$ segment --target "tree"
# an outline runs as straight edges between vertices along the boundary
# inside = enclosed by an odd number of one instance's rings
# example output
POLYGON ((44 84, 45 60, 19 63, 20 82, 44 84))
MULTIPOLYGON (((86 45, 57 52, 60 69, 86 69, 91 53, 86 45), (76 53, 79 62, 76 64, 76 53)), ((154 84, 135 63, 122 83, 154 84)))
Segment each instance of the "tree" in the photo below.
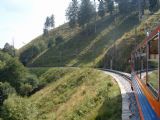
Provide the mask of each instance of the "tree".
POLYGON ((111 0, 106 0, 107 7, 108 11, 110 14, 111 15, 112 15, 114 8, 114 2, 111 0))
POLYGON ((99 0, 98 15, 101 17, 103 17, 105 14, 105 5, 103 0, 99 0))
POLYGON ((50 29, 55 27, 54 15, 51 15, 51 17, 48 17, 47 15, 46 20, 44 24, 43 34, 46 35, 48 35, 48 32, 50 29))
POLYGON ((95 10, 93 5, 92 4, 90 0, 82 0, 78 14, 78 22, 79 26, 83 26, 83 28, 85 24, 88 24, 95 14, 95 10))
POLYGON ((129 0, 115 0, 118 4, 119 8, 119 12, 122 14, 125 14, 131 12, 131 1, 129 0))
POLYGON ((75 27, 77 23, 78 17, 78 9, 79 9, 78 5, 78 1, 76 0, 72 0, 72 1, 69 5, 66 11, 66 16, 69 21, 69 26, 71 27, 75 27))
POLYGON ((9 94, 11 94, 15 93, 15 89, 12 87, 11 87, 9 83, 5 82, 4 83, 0 82, 0 107, 2 105, 5 99, 7 99, 9 94))
POLYGON ((50 24, 50 18, 47 16, 46 20, 44 24, 43 34, 46 35, 48 35, 48 32, 50 24))
POLYGON ((55 27, 55 19, 53 14, 52 14, 49 21, 50 27, 53 28, 55 27))
POLYGON ((56 37, 55 40, 55 44, 58 45, 62 43, 63 41, 64 43, 64 38, 60 35, 56 37))
POLYGON ((156 0, 149 0, 149 8, 150 12, 153 12, 157 10, 158 8, 158 1, 156 0))
POLYGON ((8 53, 9 54, 13 56, 15 56, 15 50, 13 46, 8 43, 7 42, 4 46, 3 51, 8 53))

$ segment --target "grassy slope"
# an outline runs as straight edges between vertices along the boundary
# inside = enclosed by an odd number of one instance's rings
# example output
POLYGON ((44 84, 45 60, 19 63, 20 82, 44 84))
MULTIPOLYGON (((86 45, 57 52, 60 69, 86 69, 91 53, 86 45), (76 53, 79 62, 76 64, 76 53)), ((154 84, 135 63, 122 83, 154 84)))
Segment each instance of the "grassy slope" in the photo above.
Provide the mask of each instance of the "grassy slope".
MULTIPOLYGON (((44 39, 43 37, 40 37, 36 39, 27 46, 34 44, 38 43, 38 42, 43 40, 48 39, 51 37, 55 37, 56 32, 57 32, 65 38, 65 43, 64 41, 61 45, 55 46, 49 49, 30 63, 30 66, 81 66, 98 67, 104 56, 107 49, 113 44, 114 40, 116 40, 121 37, 124 33, 130 30, 136 25, 138 24, 138 19, 136 15, 125 16, 117 16, 117 18, 116 27, 114 21, 115 16, 109 17, 111 16, 106 16, 106 17, 97 21, 97 33, 95 34, 94 32, 89 35, 84 34, 84 32, 77 28, 72 30, 67 28, 67 24, 55 30, 51 31, 49 37, 44 39)), ((28 47, 24 47, 19 51, 22 51, 28 47)), ((91 26, 92 30, 94 30, 94 26, 91 26)))
MULTIPOLYGON (((113 57, 113 69, 115 69, 123 71, 129 71, 129 65, 128 60, 130 57, 131 52, 137 44, 141 42, 145 37, 144 29, 147 27, 147 28, 154 29, 155 25, 155 22, 159 22, 160 12, 157 12, 156 15, 147 16, 147 19, 144 20, 140 23, 139 24, 138 19, 136 15, 132 15, 125 17, 117 17, 117 20, 116 27, 113 21, 115 16, 110 17, 108 16, 102 19, 97 21, 97 32, 98 33, 89 35, 90 36, 83 35, 83 32, 79 29, 68 29, 67 25, 62 26, 53 31, 51 31, 49 37, 53 37, 56 31, 57 32, 58 31, 63 36, 65 36, 65 42, 58 46, 55 46, 49 49, 43 54, 34 60, 32 64, 29 65, 34 66, 77 66, 100 67, 105 67, 109 68, 110 66, 110 61, 113 57), (113 43, 114 43, 115 39, 116 41, 115 47, 113 43)), ((35 40, 35 43, 39 42, 40 40, 44 40, 40 36, 39 38, 35 40)), ((32 45, 32 41, 31 44, 29 45, 32 45)))
POLYGON ((37 118, 39 120, 55 120, 53 119, 60 120, 85 120, 83 119, 90 120, 99 120, 99 119, 103 120, 107 119, 110 120, 117 119, 115 120, 121 119, 121 97, 118 85, 117 84, 114 80, 114 79, 109 76, 106 75, 102 72, 94 69, 84 68, 52 68, 41 76, 41 80, 42 79, 52 82, 49 85, 32 96, 29 99, 32 103, 38 107, 38 111, 39 111, 37 118))

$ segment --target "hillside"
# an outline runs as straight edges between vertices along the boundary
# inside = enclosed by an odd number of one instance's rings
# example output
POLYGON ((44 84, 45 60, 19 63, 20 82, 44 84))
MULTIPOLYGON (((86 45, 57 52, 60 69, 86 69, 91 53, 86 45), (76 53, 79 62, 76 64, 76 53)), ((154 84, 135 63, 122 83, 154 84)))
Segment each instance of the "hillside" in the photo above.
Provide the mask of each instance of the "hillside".
POLYGON ((95 34, 94 31, 94 23, 92 23, 89 27, 84 30, 83 30, 79 28, 72 29, 68 28, 67 24, 60 27, 54 30, 50 31, 49 35, 50 36, 46 37, 41 36, 34 40, 26 46, 19 50, 21 51, 20 58, 24 60, 25 59, 29 60, 27 63, 28 66, 32 66, 36 67, 43 66, 53 67, 66 66, 82 66, 95 67, 99 67, 99 66, 103 59, 107 49, 114 43, 114 41, 121 37, 127 32, 134 28, 138 23, 138 18, 136 13, 132 13, 134 14, 123 16, 124 15, 119 15, 107 16, 102 19, 98 19, 96 23, 97 28, 97 32, 95 34), (37 55, 31 57, 25 54, 29 54, 33 53, 28 50, 33 51, 34 55, 36 51, 35 49, 29 49, 36 45, 41 46, 40 44, 48 43, 48 40, 56 38, 56 34, 61 35, 64 41, 57 45, 54 44, 52 47, 41 50, 44 52, 41 52, 37 55), (87 32, 88 34, 85 33, 87 32))
MULTIPOLYGON (((79 68, 51 68, 40 76, 41 80, 50 83, 44 88, 28 98, 23 98, 12 96, 4 102, 4 106, 6 109, 5 115, 10 119, 23 120, 21 119, 34 120, 73 120, 98 120, 100 119, 117 120, 121 119, 121 98, 120 91, 118 85, 113 78, 98 70, 86 68, 81 69, 79 68)), ((38 72, 38 68, 31 71, 38 72)))
POLYGON ((90 27, 86 30, 82 30, 79 28, 69 29, 66 24, 50 32, 49 37, 45 37, 45 39, 41 36, 36 39, 20 50, 22 57, 27 49, 28 51, 28 46, 32 46, 41 42, 45 42, 49 39, 55 37, 54 35, 58 32, 58 34, 62 36, 64 40, 61 44, 57 45, 54 44, 51 48, 46 49, 35 57, 29 61, 27 65, 35 67, 43 66, 48 67, 70 66, 74 66, 101 67, 110 68, 111 59, 113 64, 113 69, 125 71, 129 71, 129 63, 128 61, 130 57, 131 52, 137 44, 141 42, 145 37, 145 29, 153 30, 157 25, 159 21, 158 17, 160 16, 160 12, 158 11, 153 15, 145 14, 145 19, 139 22, 138 15, 134 13, 128 16, 127 15, 121 16, 123 15, 106 16, 102 19, 98 19, 96 23, 97 27, 97 33, 94 33, 94 24, 90 25, 90 27), (85 32, 89 30, 90 31, 90 35, 86 35, 85 32), (114 44, 115 40, 117 42, 114 44))

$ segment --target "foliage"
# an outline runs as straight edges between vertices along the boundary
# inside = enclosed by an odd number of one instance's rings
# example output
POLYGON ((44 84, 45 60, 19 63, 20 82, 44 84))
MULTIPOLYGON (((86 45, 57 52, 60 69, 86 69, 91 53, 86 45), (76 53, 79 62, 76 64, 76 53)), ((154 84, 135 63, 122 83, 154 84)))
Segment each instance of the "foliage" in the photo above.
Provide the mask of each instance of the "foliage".
POLYGON ((119 7, 119 12, 122 14, 127 14, 132 12, 132 7, 133 7, 131 2, 129 1, 131 0, 116 0, 117 3, 118 1, 119 7))
POLYGON ((12 57, 1 52, 0 53, 0 59, 3 63, 4 62, 5 65, 4 65, 3 69, 0 70, 0 78, 2 81, 3 82, 9 82, 11 86, 12 86, 17 90, 15 91, 19 91, 20 85, 24 76, 26 75, 26 70, 23 65, 19 62, 17 58, 12 58, 12 57))
MULTIPOLYGON (((27 95, 36 88, 37 88, 39 83, 38 84, 38 80, 36 76, 32 75, 29 73, 28 72, 26 68, 19 62, 17 58, 14 58, 9 55, 2 52, 0 52, 0 78, 1 82, 7 82, 15 89, 17 93, 23 95, 27 95)), ((5 85, 7 85, 6 83, 5 85)))
POLYGON ((156 11, 157 9, 158 11, 158 3, 159 5, 158 0, 149 0, 149 9, 152 13, 156 11))
POLYGON ((9 83, 5 82, 4 83, 0 82, 0 106, 2 106, 5 99, 7 99, 9 94, 11 94, 15 93, 15 89, 12 87, 11 87, 9 83))
POLYGON ((66 12, 67 19, 69 20, 69 25, 71 28, 76 26, 78 18, 78 8, 79 10, 78 5, 78 1, 76 0, 72 0, 72 1, 69 5, 66 12))
POLYGON ((24 98, 18 97, 20 96, 13 95, 11 96, 4 102, 3 111, 3 119, 6 120, 37 120, 38 111, 37 107, 28 100, 24 98))
POLYGON ((92 4, 90 0, 82 0, 80 6, 78 14, 78 22, 79 26, 83 26, 84 28, 84 25, 89 23, 95 14, 95 10, 93 5, 92 4))
POLYGON ((26 76, 21 84, 20 89, 20 94, 24 96, 29 96, 32 91, 34 91, 34 89, 38 88, 39 82, 37 76, 31 74, 27 74, 27 76, 26 76))
POLYGON ((99 0, 98 15, 101 17, 104 17, 105 13, 105 5, 103 0, 99 0))
POLYGON ((51 15, 49 18, 47 15, 46 20, 44 24, 43 35, 46 36, 48 35, 48 30, 50 30, 50 29, 55 27, 55 24, 54 15, 51 15))
POLYGON ((105 0, 107 5, 107 9, 110 14, 111 16, 114 10, 114 4, 113 0, 105 0))
POLYGON ((33 44, 32 46, 28 46, 30 47, 22 52, 24 53, 19 55, 21 56, 19 58, 21 62, 25 65, 26 65, 39 54, 45 49, 47 48, 47 45, 43 42, 45 41, 41 41, 37 44, 33 44))
POLYGON ((4 46, 3 51, 8 53, 9 54, 13 56, 15 56, 15 50, 14 46, 13 46, 8 43, 7 42, 4 46))
POLYGON ((63 42, 64 42, 64 40, 62 36, 60 35, 56 37, 55 40, 55 44, 58 45, 63 42))
POLYGON ((55 46, 55 39, 53 38, 49 38, 48 43, 48 48, 51 48, 54 44, 55 46))

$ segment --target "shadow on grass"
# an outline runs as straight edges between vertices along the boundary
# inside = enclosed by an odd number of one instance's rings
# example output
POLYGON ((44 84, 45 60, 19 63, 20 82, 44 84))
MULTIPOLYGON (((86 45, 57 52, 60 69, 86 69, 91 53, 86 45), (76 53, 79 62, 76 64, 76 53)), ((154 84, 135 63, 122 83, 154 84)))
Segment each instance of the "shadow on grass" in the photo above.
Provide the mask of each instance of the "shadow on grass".
MULTIPOLYGON (((104 53, 104 49, 107 50, 114 42, 116 40, 121 37, 124 33, 129 31, 129 30, 133 29, 134 26, 138 24, 138 19, 137 15, 130 15, 129 17, 125 17, 124 21, 115 27, 113 24, 114 22, 115 16, 111 16, 113 17, 108 16, 98 21, 97 22, 97 32, 95 35, 94 30, 94 24, 91 25, 90 28, 86 28, 91 30, 89 34, 89 35, 84 34, 85 30, 76 35, 71 39, 64 43, 56 47, 50 49, 33 63, 32 66, 36 67, 37 66, 59 67, 66 66, 83 66, 88 64, 91 65, 90 63, 93 62, 92 66, 96 66, 94 65, 98 63, 93 61, 104 53), (109 27, 113 27, 112 29, 108 29, 109 27)), ((118 16, 121 17, 121 22, 122 20, 122 16, 118 16)))
POLYGON ((96 115, 95 120, 121 120, 122 118, 121 119, 122 109, 122 99, 121 95, 119 95, 115 97, 108 100, 108 99, 105 100, 98 112, 97 117, 96 115))
POLYGON ((76 55, 80 54, 81 51, 88 46, 99 33, 104 29, 110 25, 113 21, 115 16, 109 17, 111 16, 108 16, 98 21, 97 22, 97 32, 95 35, 94 30, 94 24, 90 25, 90 28, 88 28, 84 30, 79 33, 72 38, 68 40, 64 43, 56 47, 48 49, 48 51, 37 59, 31 66, 51 66, 55 67, 64 66, 71 61, 76 58, 76 55), (89 34, 90 35, 86 35, 85 33, 87 30, 87 29, 89 29, 91 30, 89 34), (47 65, 46 63, 47 60, 47 65))
POLYGON ((136 14, 132 15, 128 17, 126 17, 126 18, 122 23, 118 25, 107 33, 97 41, 94 43, 91 49, 92 49, 94 50, 89 50, 82 56, 78 56, 79 63, 78 61, 75 65, 76 66, 82 63, 83 61, 83 64, 86 64, 92 61, 102 54, 103 54, 104 51, 102 50, 109 48, 114 42, 115 41, 124 35, 124 33, 128 32, 129 31, 135 27, 133 26, 135 26, 140 23, 139 22, 138 18, 136 14))

